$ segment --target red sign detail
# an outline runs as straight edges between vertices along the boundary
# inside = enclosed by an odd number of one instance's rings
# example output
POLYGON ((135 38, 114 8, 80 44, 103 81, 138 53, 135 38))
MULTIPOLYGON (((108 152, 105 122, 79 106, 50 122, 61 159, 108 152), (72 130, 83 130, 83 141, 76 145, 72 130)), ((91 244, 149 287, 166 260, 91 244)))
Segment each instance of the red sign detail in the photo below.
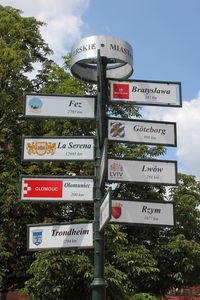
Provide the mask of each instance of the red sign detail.
POLYGON ((112 210, 112 216, 116 219, 118 219, 121 215, 121 207, 120 206, 116 206, 114 207, 113 205, 112 210))
POLYGON ((24 198, 61 198, 63 193, 63 187, 62 180, 36 180, 26 179, 28 180, 24 180, 24 184, 23 195, 24 198))
POLYGON ((129 99, 129 84, 124 84, 114 83, 113 86, 113 98, 120 99, 129 99))

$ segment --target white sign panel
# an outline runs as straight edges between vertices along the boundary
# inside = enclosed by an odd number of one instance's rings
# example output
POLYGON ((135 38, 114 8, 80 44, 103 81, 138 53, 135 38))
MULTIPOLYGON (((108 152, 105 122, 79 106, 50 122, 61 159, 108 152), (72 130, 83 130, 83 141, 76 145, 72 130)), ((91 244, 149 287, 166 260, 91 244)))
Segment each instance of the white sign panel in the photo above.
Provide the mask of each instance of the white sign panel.
POLYGON ((69 224, 49 224, 28 225, 28 250, 36 251, 39 250, 44 250, 66 248, 93 248, 93 223, 73 223, 69 224))
POLYGON ((168 122, 144 121, 134 120, 112 119, 108 119, 108 139, 110 140, 122 142, 130 142, 150 144, 154 144, 170 146, 176 146, 176 124, 168 122))
POLYGON ((29 177, 25 176, 25 177, 21 176, 20 181, 20 200, 28 202, 33 201, 39 201, 50 202, 48 201, 57 202, 55 201, 64 202, 66 201, 71 202, 88 202, 93 201, 94 197, 94 180, 89 178, 75 177, 56 177, 58 176, 50 177, 45 177, 33 176, 29 177))
POLYGON ((104 140, 104 145, 102 153, 101 161, 100 166, 100 187, 102 183, 103 183, 105 175, 106 169, 106 164, 107 148, 107 139, 104 140))
POLYGON ((177 102, 181 102, 180 83, 147 81, 133 80, 135 81, 111 81, 111 101, 120 101, 129 103, 133 102, 136 104, 156 105, 173 106, 181 106, 177 102))
POLYGON ((100 224, 99 231, 101 231, 105 226, 110 219, 111 215, 111 201, 110 197, 111 191, 109 188, 109 190, 104 198, 100 207, 100 224))
POLYGON ((51 117, 58 118, 56 117, 65 118, 71 118, 82 119, 80 118, 95 119, 95 97, 86 97, 80 96, 78 97, 58 95, 53 95, 29 94, 25 94, 25 100, 24 115, 28 117, 51 117))
POLYGON ((172 185, 177 185, 177 166, 176 161, 150 160, 128 160, 122 159, 124 160, 114 159, 108 159, 108 181, 114 182, 143 183, 155 184, 172 185))
POLYGON ((116 200, 112 200, 112 214, 110 222, 119 223, 141 224, 158 225, 173 226, 175 225, 174 216, 174 204, 167 202, 162 203, 160 202, 150 202, 136 201, 116 200))
POLYGON ((94 160, 94 138, 80 137, 75 138, 71 137, 66 138, 62 137, 36 137, 38 138, 30 137, 23 137, 23 155, 22 159, 25 160, 94 160))

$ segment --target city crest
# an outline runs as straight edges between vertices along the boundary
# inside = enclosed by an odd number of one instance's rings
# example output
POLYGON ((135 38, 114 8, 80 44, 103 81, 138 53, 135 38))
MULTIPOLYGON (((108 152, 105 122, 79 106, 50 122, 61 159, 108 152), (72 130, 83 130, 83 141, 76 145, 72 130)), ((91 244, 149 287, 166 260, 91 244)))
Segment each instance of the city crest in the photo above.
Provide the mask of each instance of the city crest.
POLYGON ((56 150, 56 143, 46 142, 33 142, 31 143, 27 143, 27 147, 26 147, 28 155, 35 154, 36 154, 40 156, 44 156, 45 154, 49 154, 54 155, 56 150))
POLYGON ((111 136, 116 138, 120 137, 118 138, 123 138, 125 135, 125 124, 122 122, 111 122, 111 126, 110 131, 111 136))
POLYGON ((113 218, 117 219, 120 218, 122 211, 122 204, 120 203, 116 203, 116 205, 115 203, 113 207, 112 205, 112 214, 113 218))
POLYGON ((35 151, 36 149, 36 154, 40 156, 42 156, 46 154, 48 149, 48 143, 46 142, 36 142, 36 147, 35 151))
POLYGON ((33 244, 36 244, 34 245, 39 246, 42 242, 42 230, 33 230, 32 233, 32 240, 33 244))

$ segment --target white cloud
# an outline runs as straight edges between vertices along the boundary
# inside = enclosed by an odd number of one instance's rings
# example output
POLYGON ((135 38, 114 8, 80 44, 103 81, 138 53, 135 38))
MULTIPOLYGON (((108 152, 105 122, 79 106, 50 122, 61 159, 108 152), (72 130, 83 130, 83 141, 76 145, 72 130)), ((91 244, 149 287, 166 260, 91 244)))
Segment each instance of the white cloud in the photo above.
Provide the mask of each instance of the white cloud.
POLYGON ((142 112, 143 119, 154 120, 159 120, 175 122, 177 123, 177 148, 176 153, 177 159, 181 166, 181 172, 184 172, 188 174, 195 175, 200 180, 200 92, 198 97, 189 101, 184 101, 182 108, 175 108, 145 107, 142 112))
POLYGON ((48 24, 42 28, 41 32, 43 37, 50 47, 54 51, 54 55, 53 59, 60 63, 61 57, 71 50, 72 44, 79 39, 80 39, 83 28, 88 26, 82 21, 82 16, 89 6, 90 0, 26 0, 0 0, 0 4, 4 6, 11 6, 21 10, 24 12, 23 16, 27 16, 34 17, 39 20, 44 22, 48 24))

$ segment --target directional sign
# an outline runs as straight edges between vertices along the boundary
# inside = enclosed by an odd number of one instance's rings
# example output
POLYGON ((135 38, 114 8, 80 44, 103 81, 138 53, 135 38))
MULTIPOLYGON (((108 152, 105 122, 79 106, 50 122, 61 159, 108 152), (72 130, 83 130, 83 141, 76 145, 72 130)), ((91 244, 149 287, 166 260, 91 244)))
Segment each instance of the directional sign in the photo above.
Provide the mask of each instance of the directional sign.
POLYGON ((102 201, 101 205, 100 206, 100 224, 99 231, 102 231, 105 227, 105 226, 109 221, 111 217, 111 189, 109 189, 102 201))
POLYGON ((33 160, 69 160, 67 161, 76 160, 94 160, 94 137, 23 137, 23 149, 22 160, 28 161, 33 160))
POLYGON ((93 248, 93 223, 71 223, 49 224, 41 224, 29 225, 27 226, 28 232, 28 250, 32 251, 45 250, 67 248, 93 248))
POLYGON ((121 223, 133 225, 142 224, 166 226, 175 226, 175 216, 174 203, 170 202, 166 202, 144 201, 122 200, 112 200, 112 216, 110 222, 113 223, 121 223))
POLYGON ((74 96, 56 95, 34 94, 25 94, 24 107, 24 115, 27 117, 41 118, 42 117, 58 118, 81 119, 95 119, 95 98, 90 96, 74 96))
POLYGON ((90 202, 94 200, 94 179, 90 178, 80 177, 72 177, 44 176, 20 176, 20 201, 29 202, 37 202, 41 201, 46 202, 90 202))
POLYGON ((123 142, 142 143, 156 145, 175 146, 177 145, 176 130, 176 123, 168 122, 149 121, 129 120, 112 118, 108 120, 108 139, 115 141, 123 142))
POLYGON ((144 80, 146 81, 138 80, 131 81, 110 81, 111 87, 111 101, 123 103, 132 103, 142 105, 150 105, 167 106, 180 107, 182 106, 181 87, 181 83, 177 82, 150 81, 144 80))
POLYGON ((112 159, 108 159, 108 173, 107 180, 110 182, 117 182, 136 183, 140 183, 170 185, 177 185, 177 161, 149 160, 144 160, 112 159))
POLYGON ((103 184, 105 181, 106 172, 107 168, 106 159, 107 161, 107 147, 108 147, 107 143, 107 139, 104 139, 104 144, 101 158, 100 169, 100 186, 103 185, 103 184))

